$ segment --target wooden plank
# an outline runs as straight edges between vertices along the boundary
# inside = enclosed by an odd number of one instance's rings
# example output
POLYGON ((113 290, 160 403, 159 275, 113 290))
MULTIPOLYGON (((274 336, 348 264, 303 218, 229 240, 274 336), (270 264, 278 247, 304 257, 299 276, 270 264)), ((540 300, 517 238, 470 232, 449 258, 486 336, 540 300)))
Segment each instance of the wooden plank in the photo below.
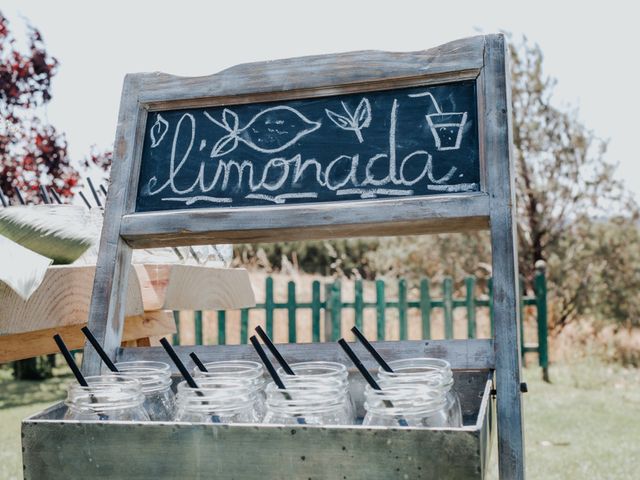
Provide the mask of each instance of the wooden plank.
POLYGON ((238 102, 238 96, 243 95, 246 103, 284 98, 309 97, 313 91, 318 96, 332 95, 337 92, 362 91, 368 83, 376 81, 375 89, 383 89, 386 81, 393 86, 423 84, 427 80, 437 84, 447 78, 475 78, 483 64, 484 36, 475 36, 454 41, 423 51, 401 53, 376 51, 362 51, 328 55, 311 56, 239 65, 209 76, 186 78, 160 73, 139 74, 138 78, 144 87, 139 100, 155 110, 161 109, 217 105, 238 102), (213 97, 218 101, 214 103, 208 97, 213 97))
MULTIPOLYGON (((61 335, 70 349, 82 349, 86 339, 80 330, 87 322, 83 322, 75 324, 62 326, 23 333, 0 336, 0 363, 8 362, 58 352, 58 348, 52 339, 53 335, 57 333, 61 335)), ((145 312, 139 316, 127 317, 124 324, 123 341, 136 341, 143 338, 168 335, 176 332, 175 323, 170 311, 156 311, 154 312, 145 312)))
POLYGON ((162 309, 164 304, 164 299, 167 288, 169 284, 169 279, 171 271, 171 265, 165 264, 134 264, 133 266, 138 278, 141 290, 144 300, 144 306, 146 310, 155 310, 162 309))
POLYGON ((248 273, 245 269, 215 268, 202 266, 180 265, 171 265, 169 279, 163 303, 161 308, 172 310, 228 310, 255 306, 255 296, 250 282, 248 273))
MULTIPOLYGON (((137 178, 137 168, 134 159, 141 149, 140 142, 136 143, 135 139, 140 137, 143 130, 146 113, 138 103, 140 81, 135 76, 127 75, 124 81, 119 112, 111 174, 93 289, 88 324, 97 339, 109 356, 112 358, 121 341, 124 322, 124 312, 123 297, 128 287, 128 274, 131 262, 131 249, 120 237, 120 227, 122 215, 131 211, 131 199, 130 186, 133 178, 137 178)), ((101 359, 93 349, 88 349, 83 357, 82 370, 87 375, 99 374, 101 370, 101 359)))
POLYGON ((138 248, 185 245, 203 243, 232 243, 291 240, 379 235, 417 234, 443 232, 462 232, 488 228, 489 204, 488 195, 483 193, 471 193, 430 197, 416 197, 403 199, 363 200, 348 202, 332 202, 328 204, 284 205, 273 207, 257 207, 202 209, 167 212, 127 214, 122 219, 121 234, 131 247, 138 248))
MULTIPOLYGON (((426 356, 447 359, 454 369, 487 369, 494 368, 494 358, 493 341, 486 339, 468 340, 399 341, 371 342, 386 360, 426 356)), ((337 343, 316 343, 312 344, 281 344, 277 346, 289 363, 315 360, 337 361, 347 363, 348 359, 337 343)), ((194 350, 203 360, 210 361, 240 359, 257 361, 259 358, 251 345, 227 345, 223 346, 175 346, 176 350, 186 363, 191 362, 187 355, 194 350)), ((117 360, 124 361, 137 359, 166 361, 166 352, 160 348, 148 348, 128 349, 117 350, 117 360)), ((367 368, 374 369, 378 365, 358 342, 351 345, 367 368)))
MULTIPOLYGON (((95 273, 95 266, 77 266, 63 265, 49 267, 41 285, 27 301, 24 300, 5 284, 0 281, 0 335, 23 333, 57 327, 86 323, 90 304, 91 287, 95 273)), ((130 285, 124 303, 124 311, 127 316, 138 315, 144 311, 142 294, 134 275, 130 280, 130 285)), ((135 274, 130 271, 130 276, 135 274)))
POLYGON ((491 227, 493 290, 493 309, 496 355, 496 376, 499 464, 500 478, 519 480, 524 479, 524 446, 520 384, 521 380, 519 316, 519 299, 515 210, 514 166, 511 157, 512 134, 511 129, 511 101, 508 78, 507 50, 504 35, 489 35, 485 55, 485 67, 480 78, 480 86, 484 91, 484 95, 479 95, 485 102, 481 109, 484 115, 484 158, 488 159, 487 187, 491 194, 491 227))

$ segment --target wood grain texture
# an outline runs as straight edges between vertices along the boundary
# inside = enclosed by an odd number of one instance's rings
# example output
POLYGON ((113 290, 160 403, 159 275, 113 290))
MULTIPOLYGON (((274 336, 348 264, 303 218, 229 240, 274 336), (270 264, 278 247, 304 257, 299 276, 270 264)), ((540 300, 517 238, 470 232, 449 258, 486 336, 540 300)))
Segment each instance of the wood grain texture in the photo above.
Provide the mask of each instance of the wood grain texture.
POLYGON ((248 273, 245 269, 214 268, 201 266, 176 265, 171 268, 169 281, 162 308, 174 310, 230 310, 255 306, 255 298, 248 273))
POLYGON ((220 242, 231 243, 312 239, 319 238, 353 237, 371 235, 386 235, 436 233, 484 229, 488 228, 489 204, 488 194, 471 194, 447 195, 429 198, 390 199, 373 201, 335 202, 325 204, 285 205, 274 207, 257 207, 202 209, 155 213, 143 213, 126 215, 122 220, 121 235, 134 248, 220 242))
MULTIPOLYGON (((402 341, 371 342, 386 360, 417 357, 433 357, 447 359, 454 369, 494 369, 494 349, 492 340, 482 339, 464 340, 402 341)), ((337 343, 294 344, 279 344, 278 348, 289 363, 316 360, 338 361, 349 365, 349 360, 337 343)), ((214 361, 236 359, 259 361, 259 358, 251 345, 220 345, 216 346, 175 346, 176 351, 190 368, 194 366, 188 356, 192 350, 204 361, 214 361)), ((151 348, 129 349, 118 349, 117 358, 119 362, 138 359, 166 361, 166 352, 161 348, 151 348)), ((360 343, 350 344, 367 368, 372 370, 378 366, 360 343)))
MULTIPOLYGON (((84 322, 27 332, 0 336, 0 363, 2 363, 44 355, 58 352, 58 348, 52 338, 56 333, 61 335, 69 349, 82 349, 86 339, 80 329, 86 325, 86 316, 84 322)), ((123 342, 134 341, 145 338, 169 335, 175 333, 175 322, 171 311, 156 311, 154 312, 145 312, 139 316, 127 317, 124 324, 123 337, 123 342)))
POLYGON ((143 297, 145 310, 230 310, 255 306, 255 298, 251 285, 248 273, 245 269, 218 268, 196 265, 167 264, 134 264, 143 297))
MULTIPOLYGON (((121 218, 127 211, 129 196, 130 175, 135 168, 133 160, 137 150, 135 140, 142 128, 145 115, 138 103, 139 82, 134 76, 126 75, 124 82, 119 113, 109 187, 92 294, 88 325, 108 355, 113 356, 121 341, 124 321, 124 312, 123 297, 128 287, 128 273, 131 262, 131 249, 119 236, 121 218)), ((101 372, 101 358, 91 349, 87 349, 87 353, 83 357, 82 370, 85 375, 95 375, 101 372)))
POLYGON ((377 90, 417 84, 439 83, 446 79, 462 79, 475 78, 483 65, 484 38, 479 36, 457 40, 428 50, 407 53, 374 51, 361 51, 327 55, 310 56, 238 65, 209 76, 186 78, 158 72, 138 75, 142 89, 139 100, 153 110, 238 103, 239 95, 245 103, 285 98, 296 98, 331 95, 340 92, 344 93, 365 91, 369 88, 377 90))
MULTIPOLYGON (((83 324, 87 322, 91 295, 91 287, 95 273, 95 266, 75 266, 65 265, 49 267, 41 285, 27 301, 24 300, 5 284, 0 281, 0 336, 11 334, 23 333, 62 326, 83 324)), ((125 303, 125 316, 141 315, 144 310, 142 294, 135 277, 133 270, 130 274, 134 276, 130 281, 130 287, 127 291, 125 303)))
POLYGON ((487 164, 488 174, 487 178, 490 195, 493 284, 493 310, 496 357, 496 376, 499 462, 500 478, 517 480, 524 479, 524 443, 521 394, 520 389, 521 376, 520 353, 518 268, 515 211, 514 167, 511 157, 511 100, 510 96, 506 46, 504 35, 492 35, 487 37, 487 47, 485 51, 485 67, 480 79, 480 84, 484 90, 484 100, 485 158, 489 159, 487 164))

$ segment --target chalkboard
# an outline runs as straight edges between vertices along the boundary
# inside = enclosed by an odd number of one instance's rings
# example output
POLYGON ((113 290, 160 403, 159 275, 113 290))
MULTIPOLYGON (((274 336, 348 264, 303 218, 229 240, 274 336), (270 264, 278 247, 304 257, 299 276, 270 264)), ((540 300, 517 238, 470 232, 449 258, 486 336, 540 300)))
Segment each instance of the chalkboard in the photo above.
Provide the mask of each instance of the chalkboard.
POLYGON ((479 191, 480 181, 476 81, 462 81, 443 85, 414 87, 303 99, 150 112, 146 122, 135 211, 140 212, 195 208, 213 208, 270 205, 432 195, 479 191))

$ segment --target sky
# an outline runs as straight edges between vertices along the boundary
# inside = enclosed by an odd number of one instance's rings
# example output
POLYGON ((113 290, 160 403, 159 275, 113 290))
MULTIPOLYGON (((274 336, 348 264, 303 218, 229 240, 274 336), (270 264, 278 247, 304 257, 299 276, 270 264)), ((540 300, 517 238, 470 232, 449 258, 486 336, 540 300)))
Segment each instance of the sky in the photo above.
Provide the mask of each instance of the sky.
POLYGON ((60 62, 59 72, 53 80, 53 98, 46 113, 50 122, 67 135, 71 156, 81 159, 95 143, 101 149, 113 144, 123 76, 131 72, 157 71, 186 76, 207 75, 240 63, 308 55, 371 49, 391 51, 424 50, 462 37, 505 30, 539 44, 545 56, 545 73, 558 79, 553 100, 559 108, 579 108, 579 119, 599 137, 609 141, 608 159, 618 163, 617 175, 640 201, 640 155, 636 149, 640 107, 637 15, 631 1, 588 2, 566 1, 465 1, 433 2, 324 0, 320 2, 288 1, 236 1, 221 2, 171 1, 67 1, 3 0, 0 8, 18 34, 27 21, 41 30, 48 49, 60 62))

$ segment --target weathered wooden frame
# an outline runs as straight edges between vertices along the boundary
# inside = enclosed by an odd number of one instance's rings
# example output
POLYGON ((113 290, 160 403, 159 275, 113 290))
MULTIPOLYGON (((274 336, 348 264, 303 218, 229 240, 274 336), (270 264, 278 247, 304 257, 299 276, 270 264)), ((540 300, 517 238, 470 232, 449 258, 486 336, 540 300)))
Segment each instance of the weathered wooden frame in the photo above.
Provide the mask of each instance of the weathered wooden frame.
MULTIPOLYGON (((392 235, 490 229, 493 257, 495 350, 476 360, 476 368, 495 367, 500 474, 502 479, 524 479, 523 433, 521 408, 517 268, 514 207, 514 173, 511 158, 511 105, 505 40, 502 35, 487 35, 460 40, 427 51, 408 53, 358 52, 241 65, 207 77, 183 78, 157 73, 127 75, 124 83, 115 146, 114 158, 90 313, 90 327, 112 357, 129 357, 138 353, 119 349, 124 314, 123 293, 126 289, 132 248, 218 242, 248 242, 372 235, 392 235), (134 213, 143 135, 147 112, 194 106, 209 106, 319 96, 421 85, 440 84, 469 79, 476 80, 477 88, 481 170, 481 192, 438 196, 266 207, 198 209, 166 212, 134 213)), ((88 375, 100 372, 100 358, 90 348, 85 350, 83 369, 88 375)), ((235 347, 235 355, 244 355, 249 346, 235 347)))

